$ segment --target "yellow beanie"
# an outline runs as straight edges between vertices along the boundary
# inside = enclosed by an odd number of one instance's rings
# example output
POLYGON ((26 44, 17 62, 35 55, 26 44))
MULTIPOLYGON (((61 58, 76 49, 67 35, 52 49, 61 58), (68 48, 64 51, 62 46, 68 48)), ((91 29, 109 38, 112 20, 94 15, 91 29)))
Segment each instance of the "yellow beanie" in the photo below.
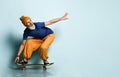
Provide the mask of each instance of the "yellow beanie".
POLYGON ((21 16, 20 19, 25 26, 27 26, 27 20, 29 20, 30 19, 31 21, 31 18, 27 16, 21 16))

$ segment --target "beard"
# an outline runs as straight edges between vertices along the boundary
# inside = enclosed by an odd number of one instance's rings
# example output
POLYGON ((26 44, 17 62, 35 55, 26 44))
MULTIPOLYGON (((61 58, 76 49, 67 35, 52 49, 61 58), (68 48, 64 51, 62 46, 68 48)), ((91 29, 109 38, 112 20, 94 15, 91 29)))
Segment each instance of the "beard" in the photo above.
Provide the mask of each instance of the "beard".
POLYGON ((35 25, 28 27, 30 30, 34 30, 35 29, 35 25))

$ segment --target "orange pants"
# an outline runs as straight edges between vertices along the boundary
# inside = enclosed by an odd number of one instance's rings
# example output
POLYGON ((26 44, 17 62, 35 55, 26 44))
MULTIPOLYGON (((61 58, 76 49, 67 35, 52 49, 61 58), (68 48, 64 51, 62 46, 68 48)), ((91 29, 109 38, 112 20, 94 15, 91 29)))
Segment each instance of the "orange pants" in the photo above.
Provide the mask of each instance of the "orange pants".
POLYGON ((26 59, 30 59, 32 54, 35 50, 39 48, 39 55, 42 60, 47 60, 48 58, 48 49, 50 45, 53 41, 55 37, 55 35, 54 34, 51 34, 47 35, 45 38, 41 39, 35 38, 29 39, 27 40, 24 48, 23 57, 26 59))

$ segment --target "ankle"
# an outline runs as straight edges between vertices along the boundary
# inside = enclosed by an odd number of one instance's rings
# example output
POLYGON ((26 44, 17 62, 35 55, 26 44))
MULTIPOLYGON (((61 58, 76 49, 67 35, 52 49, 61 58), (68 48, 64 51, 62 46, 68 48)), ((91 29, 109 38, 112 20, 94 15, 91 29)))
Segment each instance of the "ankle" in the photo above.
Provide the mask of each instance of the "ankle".
POLYGON ((43 62, 47 62, 47 60, 43 60, 43 62))
POLYGON ((44 64, 49 64, 49 62, 47 60, 43 60, 44 64))

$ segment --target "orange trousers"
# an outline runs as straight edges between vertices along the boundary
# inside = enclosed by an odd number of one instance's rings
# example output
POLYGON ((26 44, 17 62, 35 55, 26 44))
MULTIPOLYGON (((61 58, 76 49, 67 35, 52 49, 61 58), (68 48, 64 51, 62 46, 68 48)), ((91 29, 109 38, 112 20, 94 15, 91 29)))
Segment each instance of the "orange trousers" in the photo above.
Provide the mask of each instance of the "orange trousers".
POLYGON ((29 39, 27 40, 24 48, 23 57, 28 60, 29 59, 30 59, 32 54, 35 50, 39 48, 39 52, 38 50, 40 58, 43 60, 47 60, 48 58, 48 49, 50 45, 53 41, 55 37, 55 34, 50 34, 45 37, 46 38, 41 39, 35 38, 29 39))

